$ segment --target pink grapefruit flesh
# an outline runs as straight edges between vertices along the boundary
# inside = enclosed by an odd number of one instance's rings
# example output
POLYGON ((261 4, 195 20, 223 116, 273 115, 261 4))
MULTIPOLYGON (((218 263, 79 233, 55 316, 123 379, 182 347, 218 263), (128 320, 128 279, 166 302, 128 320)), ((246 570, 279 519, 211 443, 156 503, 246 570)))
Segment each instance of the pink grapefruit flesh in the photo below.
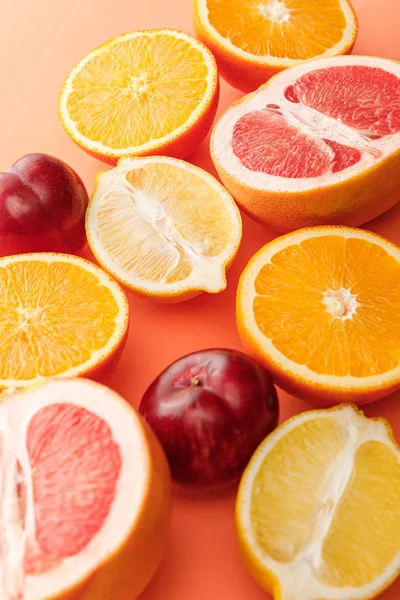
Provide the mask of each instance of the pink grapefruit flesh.
MULTIPOLYGON (((121 455, 119 447, 114 440, 110 428, 105 421, 86 409, 68 404, 46 406, 36 413, 30 422, 27 432, 27 449, 32 477, 32 486, 36 527, 36 540, 44 555, 57 559, 75 555, 82 551, 100 530, 109 512, 116 493, 116 486, 121 470, 121 455), (71 488, 76 488, 80 493, 71 494, 71 488), (57 498, 56 505, 53 498, 57 498)), ((35 569, 38 558, 36 556, 31 568, 35 569)))
POLYGON ((33 391, 7 396, 0 408, 1 469, 0 474, 0 599, 5 600, 44 600, 64 597, 69 590, 76 588, 79 600, 97 598, 108 585, 118 597, 124 598, 124 593, 134 598, 135 583, 139 594, 143 587, 143 571, 147 571, 145 584, 152 575, 161 557, 162 543, 155 536, 165 537, 168 508, 169 475, 164 456, 155 439, 131 407, 106 387, 84 380, 74 379, 48 383, 33 391), (129 582, 125 571, 127 560, 131 561, 130 571, 135 573, 136 551, 146 556, 150 545, 154 545, 154 556, 146 559, 136 580, 129 582), (159 463, 155 482, 150 481, 156 476, 150 470, 153 462, 159 463), (149 493, 153 485, 160 491, 150 498, 149 493), (120 582, 117 574, 120 556, 120 582), (159 532, 153 527, 159 523, 159 532))
POLYGON ((224 184, 246 211, 256 219, 275 226, 280 232, 311 225, 334 224, 359 225, 381 213, 395 204, 400 196, 400 64, 394 61, 372 57, 342 56, 333 58, 311 61, 279 73, 255 92, 240 100, 229 108, 216 124, 211 141, 211 153, 218 172, 224 184))
POLYGON ((400 131, 400 81, 398 77, 379 68, 360 65, 351 65, 314 70, 304 75, 283 90, 284 100, 281 104, 267 104, 265 108, 252 111, 239 118, 234 127, 232 145, 235 156, 250 170, 288 178, 303 178, 318 177, 330 172, 335 173, 357 164, 365 152, 371 152, 377 157, 381 156, 380 149, 368 146, 372 140, 378 140, 400 131))

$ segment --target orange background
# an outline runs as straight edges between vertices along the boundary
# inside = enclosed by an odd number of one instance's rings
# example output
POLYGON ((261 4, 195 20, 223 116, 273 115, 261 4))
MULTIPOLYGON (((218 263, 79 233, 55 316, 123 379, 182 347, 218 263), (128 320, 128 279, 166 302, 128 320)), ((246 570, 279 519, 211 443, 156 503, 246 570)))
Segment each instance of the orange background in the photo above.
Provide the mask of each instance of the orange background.
MULTIPOLYGON (((7 170, 18 157, 28 152, 45 152, 63 159, 79 172, 91 193, 95 174, 106 167, 88 156, 71 142, 58 122, 57 109, 58 95, 65 76, 76 61, 95 46, 112 37, 129 30, 162 27, 172 27, 192 32, 191 0, 19 0, 14 2, 1 0, 0 41, 1 106, 0 117, 0 171, 7 170)), ((170 362, 188 352, 207 347, 240 347, 235 325, 234 302, 238 276, 252 254, 274 236, 271 232, 245 218, 243 243, 237 259, 229 274, 227 291, 217 296, 202 296, 180 305, 164 305, 130 295, 132 321, 128 345, 110 385, 136 405, 150 381, 170 362)), ((221 495, 201 498, 175 491, 172 528, 167 556, 158 574, 143 596, 144 600, 266 600, 266 594, 257 587, 243 567, 237 550, 233 515, 235 489, 221 495)), ((400 59, 400 6, 396 0, 353 0, 361 25, 355 53, 400 59)), ((400 205, 367 226, 400 244, 400 205)), ((367 414, 385 416, 390 420, 400 442, 400 394, 367 408, 367 414)), ((282 419, 296 412, 309 409, 311 405, 280 393, 282 419)), ((189 160, 212 171, 207 140, 189 160)), ((242 94, 222 82, 220 112, 242 94)), ((381 600, 400 600, 400 580, 381 596, 381 600)))

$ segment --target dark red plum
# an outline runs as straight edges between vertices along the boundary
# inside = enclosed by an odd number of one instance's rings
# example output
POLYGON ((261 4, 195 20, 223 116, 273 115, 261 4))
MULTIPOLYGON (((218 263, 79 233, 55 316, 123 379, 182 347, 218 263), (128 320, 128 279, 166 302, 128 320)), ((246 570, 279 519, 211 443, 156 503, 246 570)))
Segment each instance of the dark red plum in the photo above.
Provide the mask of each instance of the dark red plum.
POLYGON ((88 195, 82 180, 74 170, 62 161, 49 155, 36 153, 25 155, 12 165, 9 171, 0 174, 0 256, 32 252, 49 251, 71 253, 79 252, 86 243, 85 226, 85 215, 88 202, 88 195))
POLYGON ((139 409, 159 439, 167 455, 174 479, 177 483, 210 489, 229 485, 239 480, 250 458, 262 440, 277 426, 279 414, 278 398, 270 374, 254 360, 239 351, 226 349, 210 349, 185 356, 175 362, 160 374, 144 394, 139 409))

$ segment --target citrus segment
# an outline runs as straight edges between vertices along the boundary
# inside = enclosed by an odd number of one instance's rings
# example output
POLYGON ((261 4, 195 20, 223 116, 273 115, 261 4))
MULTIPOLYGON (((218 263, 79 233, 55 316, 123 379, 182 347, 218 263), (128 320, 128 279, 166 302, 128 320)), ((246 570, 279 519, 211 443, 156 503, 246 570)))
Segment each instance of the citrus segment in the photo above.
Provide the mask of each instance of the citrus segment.
POLYGON ((223 182, 243 208, 254 218, 283 232, 310 225, 331 224, 358 225, 377 216, 397 202, 400 183, 398 176, 400 123, 400 106, 398 100, 400 85, 400 68, 397 62, 382 59, 363 57, 335 57, 287 70, 274 78, 256 92, 240 100, 226 111, 214 128, 211 144, 213 161, 223 182))
POLYGON ((400 386, 399 348, 400 344, 400 250, 381 237, 361 230, 327 227, 302 230, 280 238, 264 247, 250 262, 243 274, 238 289, 237 311, 238 325, 244 344, 273 370, 280 381, 298 394, 308 396, 320 401, 333 401, 352 396, 359 402, 371 401, 400 386))
POLYGON ((260 583, 278 599, 337 600, 365 599, 375 597, 400 573, 400 555, 398 542, 400 531, 400 448, 395 444, 388 424, 382 420, 370 420, 350 406, 343 406, 327 411, 313 411, 296 416, 282 425, 262 443, 250 462, 242 479, 237 500, 237 525, 241 545, 249 567, 260 583))
POLYGON ((224 77, 233 85, 245 91, 254 90, 275 73, 287 67, 294 66, 305 60, 342 54, 349 52, 354 44, 357 33, 357 20, 350 3, 345 0, 321 0, 311 3, 306 0, 245 0, 220 2, 219 0, 195 0, 195 26, 198 37, 214 52, 224 77))
POLYGON ((327 116, 338 120, 345 125, 356 130, 362 135, 375 139, 396 133, 400 130, 400 106, 399 102, 400 82, 398 75, 377 67, 355 64, 346 66, 338 66, 331 68, 322 68, 308 73, 302 76, 284 91, 286 98, 295 103, 300 103, 327 116))
POLYGON ((0 431, 2 443, 2 461, 0 471, 1 502, 0 592, 3 600, 40 600, 76 597, 86 600, 111 592, 122 598, 136 598, 150 579, 161 560, 168 528, 170 481, 166 460, 157 441, 130 406, 111 390, 83 379, 59 379, 23 392, 4 395, 0 411, 0 431))
POLYGON ((215 113, 218 97, 218 82, 215 62, 210 52, 201 44, 185 33, 171 30, 135 31, 118 37, 93 50, 74 67, 66 81, 60 97, 60 116, 64 126, 71 137, 88 151, 115 163, 121 155, 153 154, 158 151, 182 155, 189 154, 207 133, 215 113))
POLYGON ((179 298, 197 289, 213 292, 221 291, 225 286, 225 267, 233 258, 239 245, 241 234, 241 222, 239 212, 230 196, 211 175, 182 161, 158 157, 146 159, 123 159, 116 169, 99 175, 87 214, 87 234, 89 243, 100 264, 123 284, 132 289, 146 294, 179 298))
POLYGON ((128 308, 127 301, 119 286, 97 267, 84 259, 62 254, 39 253, 0 258, 0 387, 19 386, 41 379, 63 374, 93 373, 98 375, 117 358, 126 337, 128 324, 128 308))
POLYGON ((329 172, 335 173, 358 163, 366 151, 380 157, 380 149, 367 144, 367 139, 376 140, 400 131, 400 106, 398 99, 400 88, 400 78, 377 68, 355 65, 315 70, 301 77, 284 91, 285 97, 290 103, 299 104, 313 110, 301 112, 269 104, 263 109, 247 113, 236 122, 233 132, 232 145, 235 156, 250 170, 288 178, 317 177, 329 172), (333 140, 323 139, 324 132, 330 126, 333 140), (345 145, 346 136, 350 142, 353 137, 359 148, 345 145), (308 126, 308 131, 303 133, 296 124, 296 118, 299 125, 304 124, 308 126), (321 114, 337 121, 334 130, 334 124, 322 119, 321 114), (281 164, 277 159, 278 151, 286 157, 281 164), (358 141, 355 132, 361 137, 358 141))

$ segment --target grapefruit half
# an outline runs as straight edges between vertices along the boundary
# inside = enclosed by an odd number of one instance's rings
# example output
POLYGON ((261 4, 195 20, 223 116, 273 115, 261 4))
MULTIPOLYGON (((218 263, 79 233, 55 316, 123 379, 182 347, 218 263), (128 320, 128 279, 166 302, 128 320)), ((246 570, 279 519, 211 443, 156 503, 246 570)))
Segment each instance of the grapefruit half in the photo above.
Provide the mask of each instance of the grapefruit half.
POLYGON ((165 457, 155 437, 130 405, 107 387, 84 379, 60 379, 14 394, 5 394, 0 409, 0 512, 0 597, 4 600, 104 600, 113 598, 133 600, 140 594, 155 572, 162 558, 169 524, 170 490, 170 476, 165 457))
POLYGON ((309 62, 283 71, 253 93, 233 104, 222 116, 215 126, 211 141, 212 158, 221 180, 246 212, 255 219, 281 232, 287 232, 306 226, 336 224, 358 226, 376 217, 394 205, 400 199, 400 63, 385 59, 355 56, 341 56, 309 62))

